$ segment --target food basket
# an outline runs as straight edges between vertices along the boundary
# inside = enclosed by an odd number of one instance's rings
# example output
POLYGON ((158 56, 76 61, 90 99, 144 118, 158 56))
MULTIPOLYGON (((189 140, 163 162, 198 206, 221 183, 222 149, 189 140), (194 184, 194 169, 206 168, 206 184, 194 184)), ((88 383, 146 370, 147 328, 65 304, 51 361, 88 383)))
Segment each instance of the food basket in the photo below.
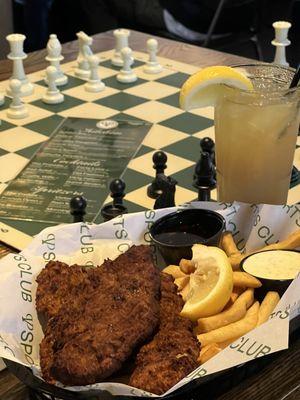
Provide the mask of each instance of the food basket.
MULTIPOLYGON (((262 205, 258 206, 237 203, 231 204, 203 202, 195 202, 176 208, 157 210, 148 210, 144 212, 122 216, 100 225, 80 223, 47 228, 38 235, 28 247, 21 252, 31 265, 35 265, 35 273, 32 279, 33 286, 37 274, 46 263, 42 256, 47 251, 54 251, 56 259, 69 263, 74 262, 71 257, 75 257, 77 263, 84 265, 84 256, 78 252, 78 246, 82 246, 82 230, 89 238, 96 250, 95 255, 99 261, 117 254, 116 250, 134 244, 150 243, 149 229, 155 220, 178 209, 195 208, 211 209, 222 214, 226 221, 226 228, 234 233, 236 242, 248 251, 254 248, 262 248, 267 240, 275 242, 284 238, 297 229, 298 223, 297 215, 292 207, 262 205), (126 240, 117 233, 121 229, 127 232, 126 240), (55 250, 47 248, 55 236, 55 250), (262 230, 269 233, 267 238, 258 234, 262 230)), ((299 325, 299 307, 295 310, 294 305, 300 301, 299 287, 300 281, 299 276, 294 281, 281 300, 280 310, 290 310, 289 319, 274 318, 243 337, 257 338, 267 341, 272 349, 267 356, 257 358, 253 357, 243 358, 227 357, 231 350, 227 348, 203 365, 206 374, 201 374, 201 366, 168 392, 163 397, 169 399, 202 397, 211 399, 225 392, 243 380, 259 371, 266 365, 278 358, 279 351, 285 349, 297 339, 296 331, 299 325), (282 333, 282 339, 268 333, 278 325, 282 333)), ((162 397, 126 386, 126 391, 112 383, 104 383, 102 387, 91 385, 74 389, 60 385, 50 385, 41 379, 35 368, 31 369, 24 360, 24 356, 16 344, 17 340, 9 342, 10 337, 18 338, 17 323, 3 315, 4 309, 0 313, 0 334, 15 351, 17 356, 12 357, 0 345, 0 356, 4 358, 8 369, 28 387, 32 399, 50 399, 69 400, 73 399, 100 400, 116 398, 123 399, 131 397, 139 398, 162 397)), ((30 312, 35 313, 34 304, 15 303, 7 301, 13 290, 13 279, 5 280, 9 276, 13 277, 13 255, 9 255, 0 261, 0 267, 3 267, 5 279, 0 279, 0 291, 3 303, 4 301, 15 321, 13 311, 23 313, 30 312)), ((38 339, 35 348, 37 360, 38 354, 38 339)))

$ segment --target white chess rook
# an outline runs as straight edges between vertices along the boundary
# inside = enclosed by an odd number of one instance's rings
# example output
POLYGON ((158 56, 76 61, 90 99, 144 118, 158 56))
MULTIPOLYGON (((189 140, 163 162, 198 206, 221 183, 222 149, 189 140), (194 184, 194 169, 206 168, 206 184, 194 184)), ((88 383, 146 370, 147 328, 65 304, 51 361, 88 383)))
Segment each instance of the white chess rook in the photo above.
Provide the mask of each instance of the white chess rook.
POLYGON ((158 63, 157 59, 158 43, 156 39, 148 39, 147 42, 147 50, 149 54, 149 59, 146 64, 144 68, 144 72, 150 74, 155 74, 160 73, 163 69, 163 67, 158 63))
MULTIPOLYGON (((51 34, 49 40, 47 44, 47 53, 46 60, 50 62, 50 65, 54 66, 57 70, 57 74, 56 85, 59 86, 66 85, 68 82, 68 77, 64 74, 62 70, 61 71, 60 63, 64 58, 61 53, 62 49, 61 43, 59 41, 56 34, 51 34)), ((45 78, 45 82, 47 83, 47 78, 45 78)))
POLYGON ((290 45, 291 42, 288 38, 288 32, 292 24, 286 21, 277 21, 272 24, 275 30, 275 39, 271 42, 276 48, 274 62, 276 64, 284 66, 289 66, 289 64, 286 59, 286 50, 285 48, 290 45))
POLYGON ((43 102, 49 104, 58 104, 64 101, 64 95, 58 90, 56 85, 57 73, 57 69, 53 66, 48 66, 46 69, 46 73, 48 85, 48 88, 42 99, 43 102))
POLYGON ((82 79, 86 79, 87 80, 90 76, 90 70, 88 60, 87 58, 92 55, 93 55, 93 53, 90 47, 93 43, 93 39, 82 31, 81 31, 76 34, 79 42, 79 53, 77 59, 77 67, 75 70, 75 75, 80 78, 82 79))
POLYGON ((116 44, 115 45, 115 51, 111 61, 112 64, 116 66, 121 67, 123 66, 123 60, 121 54, 121 50, 126 47, 128 47, 128 39, 130 35, 130 31, 126 29, 116 29, 113 34, 114 34, 116 44))
POLYGON ((21 93, 22 83, 20 80, 16 79, 11 79, 9 83, 11 95, 12 95, 12 99, 11 103, 7 112, 7 116, 10 118, 15 119, 20 119, 25 118, 29 115, 28 110, 24 104, 21 100, 21 93))
POLYGON ((95 92, 93 93, 99 92, 105 89, 105 85, 101 80, 98 73, 100 59, 95 55, 93 55, 88 57, 88 60, 91 73, 90 77, 87 83, 85 83, 84 87, 86 91, 91 92, 95 92))
POLYGON ((122 83, 130 83, 134 82, 138 79, 137 78, 136 74, 132 71, 131 67, 132 61, 132 50, 128 47, 126 47, 121 50, 121 54, 123 61, 123 67, 120 72, 117 76, 117 80, 122 83))
MULTIPOLYGON (((23 63, 23 60, 27 58, 27 55, 23 52, 23 47, 25 39, 25 35, 19 34, 9 34, 6 38, 9 43, 10 47, 10 52, 7 57, 13 61, 13 70, 12 74, 11 79, 18 79, 21 83, 21 96, 25 96, 33 94, 34 89, 33 85, 29 82, 25 74, 23 63)), ((12 95, 10 85, 8 86, 7 93, 8 95, 12 95)))

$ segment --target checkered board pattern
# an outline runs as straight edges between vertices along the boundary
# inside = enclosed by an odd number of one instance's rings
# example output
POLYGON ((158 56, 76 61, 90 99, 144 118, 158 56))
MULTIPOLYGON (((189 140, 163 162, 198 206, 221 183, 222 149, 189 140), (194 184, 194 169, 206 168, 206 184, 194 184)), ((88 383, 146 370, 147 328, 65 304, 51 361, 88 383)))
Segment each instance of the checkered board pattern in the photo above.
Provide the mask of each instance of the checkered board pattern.
MULTIPOLYGON (((105 90, 99 93, 90 93, 84 90, 84 81, 75 76, 76 61, 63 64, 62 68, 69 78, 68 84, 60 88, 65 97, 65 101, 57 105, 46 105, 40 100, 46 89, 44 81, 45 71, 40 71, 27 76, 35 85, 34 94, 23 98, 29 108, 29 117, 18 120, 12 120, 6 115, 10 100, 6 97, 4 105, 0 106, 0 118, 2 122, 0 126, 0 192, 4 190, 9 182, 23 169, 42 143, 46 141, 64 117, 107 119, 113 118, 145 120, 153 124, 136 155, 129 163, 123 175, 126 185, 126 202, 129 212, 139 211, 153 207, 155 201, 147 197, 146 190, 154 175, 152 156, 155 151, 160 149, 167 153, 168 158, 166 174, 175 178, 178 182, 175 201, 178 204, 195 199, 197 195, 192 185, 194 166, 200 155, 199 139, 207 136, 214 139, 213 108, 209 107, 186 112, 179 108, 178 101, 180 88, 189 75, 197 71, 197 67, 159 57, 159 61, 164 67, 163 72, 152 76, 143 72, 143 65, 148 57, 145 53, 134 52, 135 61, 133 68, 138 77, 136 82, 129 84, 121 84, 115 79, 119 69, 111 65, 113 50, 97 54, 101 59, 99 73, 106 86, 105 90)), ((300 180, 290 189, 288 203, 297 203, 300 197, 300 180)), ((298 139, 294 163, 300 170, 300 136, 298 139)), ((6 91, 8 80, 0 84, 0 91, 6 91)), ((22 230, 21 225, 16 221, 13 225, 22 230)), ((216 194, 213 190, 211 198, 216 198, 216 194)))

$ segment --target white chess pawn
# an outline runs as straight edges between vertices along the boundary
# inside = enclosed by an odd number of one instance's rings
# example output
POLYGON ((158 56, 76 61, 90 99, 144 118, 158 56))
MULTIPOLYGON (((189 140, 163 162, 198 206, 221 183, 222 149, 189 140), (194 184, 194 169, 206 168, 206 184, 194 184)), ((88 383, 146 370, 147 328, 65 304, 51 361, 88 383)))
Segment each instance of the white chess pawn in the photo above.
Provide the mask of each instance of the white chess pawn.
MULTIPOLYGON (((113 32, 115 39, 116 42, 115 47, 115 51, 111 61, 112 64, 119 67, 123 66, 123 59, 121 54, 121 50, 126 47, 128 47, 128 39, 130 35, 130 31, 126 29, 117 29, 113 32)), ((133 58, 132 61, 133 63, 133 58)))
POLYGON ((49 104, 58 104, 64 101, 64 95, 58 90, 56 85, 57 73, 57 69, 53 66, 48 66, 46 69, 46 75, 48 84, 48 88, 42 99, 43 102, 49 104))
MULTIPOLYGON (((59 86, 66 85, 68 82, 68 77, 64 74, 62 70, 61 71, 60 63, 64 58, 61 53, 62 49, 62 47, 58 39, 56 34, 51 34, 49 40, 47 44, 47 53, 48 53, 45 59, 50 62, 50 65, 54 66, 57 70, 57 74, 56 85, 59 86)), ((47 80, 45 77, 45 81, 47 84, 47 80)))
POLYGON ((117 80, 122 83, 131 83, 136 81, 137 80, 137 76, 136 75, 131 68, 132 60, 132 50, 128 47, 126 47, 121 50, 121 54, 123 61, 123 67, 117 76, 117 80))
MULTIPOLYGON (((21 96, 27 96, 33 94, 34 88, 32 84, 28 80, 25 74, 23 63, 23 60, 27 58, 27 56, 23 50, 23 46, 25 39, 25 35, 19 34, 9 34, 6 38, 9 43, 10 47, 10 52, 7 57, 13 61, 13 71, 11 79, 18 79, 22 83, 21 90, 21 96)), ((10 84, 7 90, 7 94, 11 96, 12 94, 10 90, 10 84)))
POLYGON ((99 59, 96 55, 88 56, 88 60, 91 73, 88 81, 84 86, 85 90, 89 92, 99 92, 105 89, 105 85, 101 80, 98 73, 98 69, 100 60, 99 59))
POLYGON ((163 67, 158 63, 157 59, 158 43, 156 39, 148 39, 147 42, 147 50, 149 54, 149 59, 143 69, 145 73, 151 74, 155 74, 160 73, 163 69, 163 67))
POLYGON ((87 79, 90 77, 90 73, 89 64, 87 58, 88 57, 92 55, 93 55, 93 53, 90 47, 91 46, 93 42, 93 38, 84 33, 84 32, 81 31, 76 34, 78 38, 79 44, 79 53, 77 58, 77 62, 78 64, 76 69, 75 70, 75 75, 80 78, 83 79, 87 79))
POLYGON ((25 118, 29 115, 28 110, 25 106, 23 102, 21 100, 21 93, 22 83, 20 80, 16 79, 11 79, 9 83, 11 95, 12 95, 12 99, 11 103, 7 112, 7 116, 10 118, 15 119, 20 119, 25 118))
POLYGON ((274 63, 277 64, 284 66, 289 66, 289 64, 286 59, 286 51, 285 47, 289 46, 291 42, 290 41, 287 36, 288 36, 288 31, 292 24, 286 21, 277 21, 272 24, 275 30, 275 39, 271 42, 276 48, 275 54, 274 63))

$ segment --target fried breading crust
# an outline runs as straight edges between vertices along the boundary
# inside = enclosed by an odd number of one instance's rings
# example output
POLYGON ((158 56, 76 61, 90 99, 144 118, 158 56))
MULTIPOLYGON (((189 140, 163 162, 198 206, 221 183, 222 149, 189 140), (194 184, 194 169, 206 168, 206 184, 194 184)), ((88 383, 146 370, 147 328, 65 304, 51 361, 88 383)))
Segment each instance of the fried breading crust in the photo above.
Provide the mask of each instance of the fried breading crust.
POLYGON ((38 277, 39 286, 37 300, 37 311, 42 311, 50 318, 45 331, 45 336, 40 347, 40 358, 42 371, 44 379, 52 383, 57 380, 67 385, 84 385, 99 382, 109 376, 120 368, 122 364, 131 354, 135 347, 144 342, 153 332, 159 321, 159 273, 153 264, 149 246, 133 246, 126 252, 113 261, 108 260, 100 267, 88 270, 78 266, 68 266, 56 263, 49 263, 38 277), (49 302, 56 296, 61 296, 49 307, 49 302), (49 285, 49 280, 55 276, 54 283, 49 285))
POLYGON ((136 367, 130 379, 129 385, 160 395, 164 393, 192 371, 198 366, 199 345, 193 331, 193 327, 190 321, 179 316, 179 314, 183 306, 183 300, 177 293, 177 289, 171 276, 161 273, 160 325, 159 330, 152 341, 141 348, 136 360, 136 367))

